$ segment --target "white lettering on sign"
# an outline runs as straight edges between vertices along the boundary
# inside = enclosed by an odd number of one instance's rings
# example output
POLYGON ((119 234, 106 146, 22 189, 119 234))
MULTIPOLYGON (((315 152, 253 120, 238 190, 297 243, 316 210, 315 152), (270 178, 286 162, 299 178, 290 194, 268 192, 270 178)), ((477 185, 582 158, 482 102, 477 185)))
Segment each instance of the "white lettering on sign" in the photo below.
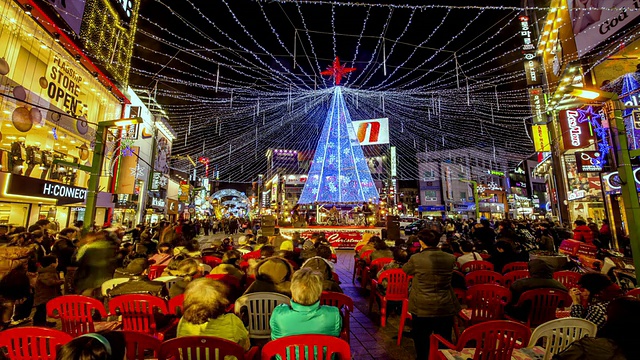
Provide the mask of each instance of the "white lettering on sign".
POLYGON ((567 110, 566 112, 569 131, 568 135, 570 138, 571 144, 576 147, 579 147, 581 144, 580 138, 582 133, 582 130, 577 121, 578 117, 578 112, 574 110, 567 110))
POLYGON ((161 207, 165 207, 166 204, 164 199, 160 198, 152 198, 152 206, 161 207))
POLYGON ((87 194, 87 190, 79 188, 72 187, 60 184, 45 183, 43 189, 42 194, 45 195, 63 198, 71 198, 80 200, 84 200, 87 194))
POLYGON ((568 200, 570 201, 585 198, 587 193, 586 192, 585 190, 575 190, 571 192, 568 192, 568 200))

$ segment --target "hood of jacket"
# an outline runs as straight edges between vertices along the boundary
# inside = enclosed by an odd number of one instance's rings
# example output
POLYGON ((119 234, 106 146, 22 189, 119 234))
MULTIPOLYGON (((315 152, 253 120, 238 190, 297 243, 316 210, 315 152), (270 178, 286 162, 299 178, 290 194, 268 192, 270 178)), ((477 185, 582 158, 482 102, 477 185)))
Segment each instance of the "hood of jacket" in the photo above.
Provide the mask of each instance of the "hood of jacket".
POLYGON ((529 262, 529 270, 531 278, 538 278, 549 279, 553 278, 553 274, 554 268, 549 264, 543 260, 539 259, 534 259, 529 262))
POLYGON ((294 271, 293 267, 286 259, 278 257, 272 257, 262 260, 256 267, 256 277, 257 279, 270 282, 274 284, 278 284, 290 281, 294 271))

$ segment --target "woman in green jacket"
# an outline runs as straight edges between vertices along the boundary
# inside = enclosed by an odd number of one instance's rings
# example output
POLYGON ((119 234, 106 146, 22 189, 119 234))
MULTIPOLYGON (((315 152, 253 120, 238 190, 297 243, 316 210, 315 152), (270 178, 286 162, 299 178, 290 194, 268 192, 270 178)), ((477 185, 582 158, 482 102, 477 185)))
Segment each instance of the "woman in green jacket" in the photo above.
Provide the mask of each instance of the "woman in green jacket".
POLYGON ((309 268, 303 268, 294 273, 291 284, 292 299, 291 304, 281 304, 275 308, 270 318, 271 334, 272 340, 287 336, 309 334, 318 334, 334 336, 338 337, 342 328, 342 319, 338 308, 331 306, 320 305, 320 297, 322 292, 324 279, 322 274, 309 268))

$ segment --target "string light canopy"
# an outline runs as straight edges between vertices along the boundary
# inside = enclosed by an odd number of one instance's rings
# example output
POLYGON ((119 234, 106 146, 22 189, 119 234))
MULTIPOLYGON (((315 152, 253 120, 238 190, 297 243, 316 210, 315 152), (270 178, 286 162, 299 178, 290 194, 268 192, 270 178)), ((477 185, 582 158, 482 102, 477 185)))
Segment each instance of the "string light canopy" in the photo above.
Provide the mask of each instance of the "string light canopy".
MULTIPOLYGON (((534 151, 527 131, 531 116, 522 57, 518 18, 526 9, 512 6, 395 5, 329 1, 241 1, 219 0, 204 7, 191 0, 176 2, 155 0, 140 8, 137 43, 133 54, 131 84, 138 93, 161 104, 178 136, 173 145, 173 153, 207 158, 221 181, 250 182, 266 172, 268 149, 289 149, 298 151, 299 163, 283 172, 308 173, 326 119, 331 108, 334 86, 339 83, 345 107, 353 120, 389 118, 390 145, 397 147, 398 179, 418 179, 418 153, 439 151, 451 158, 480 149, 483 162, 496 169, 512 167, 534 151), (357 72, 345 72, 350 68, 358 68, 357 72)), ((380 168, 370 168, 373 178, 389 171, 390 162, 381 146, 364 146, 364 156, 379 157, 380 168)), ((188 163, 177 161, 174 166, 188 168, 188 163)), ((204 165, 198 163, 199 172, 204 175, 204 165)))

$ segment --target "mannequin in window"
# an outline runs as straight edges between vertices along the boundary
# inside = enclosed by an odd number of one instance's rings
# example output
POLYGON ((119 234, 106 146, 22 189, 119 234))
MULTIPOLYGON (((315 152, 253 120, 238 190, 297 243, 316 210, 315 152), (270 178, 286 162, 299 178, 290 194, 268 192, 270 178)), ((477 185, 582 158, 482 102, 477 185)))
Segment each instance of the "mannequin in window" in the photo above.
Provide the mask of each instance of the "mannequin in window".
POLYGON ((16 141, 11 144, 10 165, 13 174, 21 175, 22 173, 23 165, 26 158, 26 151, 23 136, 16 141))
MULTIPOLYGON (((62 167, 59 165, 53 165, 51 170, 50 177, 51 180, 60 180, 62 179, 64 174, 58 170, 62 167)), ((60 159, 64 159, 64 157, 60 155, 56 154, 53 155, 53 160, 60 159)))
POLYGON ((35 146, 28 146, 26 148, 26 152, 27 158, 26 156, 27 169, 25 172, 25 176, 30 176, 34 168, 37 166, 39 167, 42 163, 42 155, 39 147, 35 146))
POLYGON ((40 179, 45 180, 52 165, 53 157, 53 156, 50 151, 44 150, 41 151, 42 165, 42 172, 40 178, 40 179))

